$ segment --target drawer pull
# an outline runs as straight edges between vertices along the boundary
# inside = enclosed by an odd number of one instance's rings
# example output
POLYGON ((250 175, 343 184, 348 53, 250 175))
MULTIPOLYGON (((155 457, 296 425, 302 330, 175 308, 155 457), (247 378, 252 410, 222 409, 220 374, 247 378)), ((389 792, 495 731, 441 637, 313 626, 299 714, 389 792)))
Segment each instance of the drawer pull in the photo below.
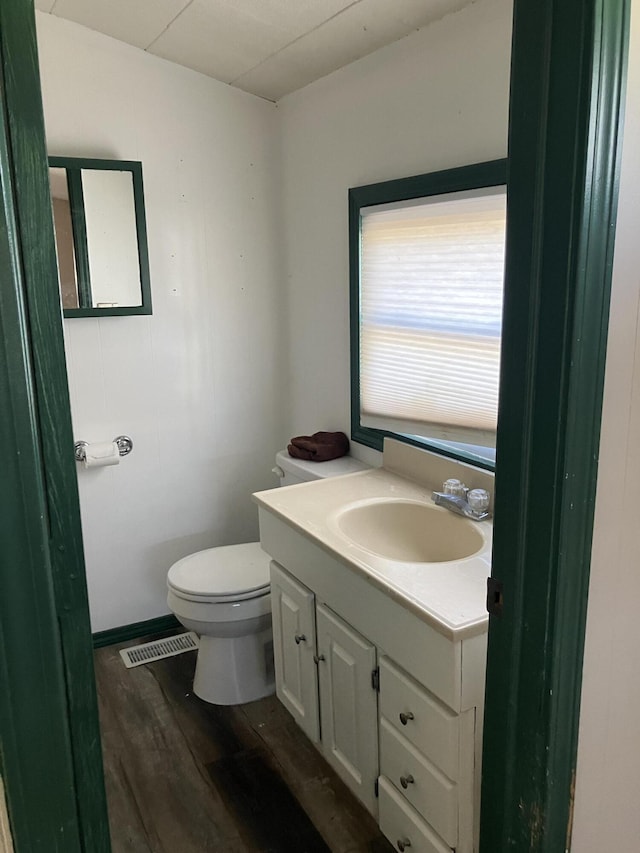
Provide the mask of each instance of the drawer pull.
POLYGON ((306 642, 306 637, 303 633, 299 635, 297 634, 294 636, 295 642, 298 646, 301 642, 306 642))
POLYGON ((402 725, 406 726, 408 721, 414 719, 414 715, 411 711, 406 713, 402 712, 399 714, 399 718, 402 725))
POLYGON ((326 659, 324 655, 325 654, 314 654, 313 659, 316 664, 317 664, 322 661, 325 661, 326 659))
POLYGON ((400 782, 403 789, 407 789, 408 785, 414 783, 414 778, 410 773, 405 776, 400 776, 400 782))
POLYGON ((409 838, 405 838, 397 840, 396 845, 399 851, 403 851, 407 848, 412 846, 409 838))

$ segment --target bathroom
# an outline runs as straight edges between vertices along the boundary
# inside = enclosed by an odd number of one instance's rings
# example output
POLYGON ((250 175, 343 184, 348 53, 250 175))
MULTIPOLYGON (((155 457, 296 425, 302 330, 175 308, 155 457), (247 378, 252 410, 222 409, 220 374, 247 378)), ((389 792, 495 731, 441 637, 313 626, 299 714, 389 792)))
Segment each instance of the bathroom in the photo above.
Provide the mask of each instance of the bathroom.
MULTIPOLYGON (((92 625, 95 633, 166 615, 166 569, 178 558, 202 548, 257 539, 257 515, 249 493, 274 486, 273 457, 291 435, 325 428, 349 430, 349 355, 346 192, 349 187, 506 156, 507 139, 511 5, 501 0, 480 0, 278 101, 275 105, 52 15, 38 14, 38 38, 49 153, 142 161, 153 296, 152 316, 65 321, 65 333, 75 437, 98 441, 127 431, 135 440, 134 452, 114 470, 81 473, 79 480, 92 625)), ((353 453, 373 465, 380 462, 375 452, 354 445, 353 453)))
MULTIPOLYGON (((52 15, 38 15, 39 55, 49 154, 142 161, 154 314, 147 317, 65 320, 65 341, 75 438, 103 441, 125 432, 132 436, 136 449, 113 471, 81 473, 79 484, 93 631, 101 631, 166 614, 165 570, 180 557, 206 547, 255 540, 258 516, 247 495, 276 485, 273 458, 291 436, 328 428, 350 432, 349 326, 347 188, 467 163, 498 159, 506 155, 511 5, 496 1, 470 7, 278 101, 275 105, 52 15), (483 71, 470 80, 452 73, 458 60, 448 55, 450 40, 483 71), (424 87, 425 79, 450 78, 451 92, 445 97, 441 84, 424 87), (407 128, 399 142, 395 128, 407 128)), ((377 465, 380 455, 361 444, 352 452, 377 465)))

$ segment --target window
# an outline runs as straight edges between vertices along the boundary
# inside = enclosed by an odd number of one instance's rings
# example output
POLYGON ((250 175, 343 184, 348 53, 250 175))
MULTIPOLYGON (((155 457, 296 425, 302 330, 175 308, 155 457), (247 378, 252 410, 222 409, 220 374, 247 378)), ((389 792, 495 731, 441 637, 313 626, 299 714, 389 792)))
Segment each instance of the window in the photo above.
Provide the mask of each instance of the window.
POLYGON ((506 214, 506 161, 502 160, 350 190, 351 323, 352 377, 352 439, 380 449, 385 434, 430 446, 438 451, 491 467, 494 461, 498 392, 506 214))

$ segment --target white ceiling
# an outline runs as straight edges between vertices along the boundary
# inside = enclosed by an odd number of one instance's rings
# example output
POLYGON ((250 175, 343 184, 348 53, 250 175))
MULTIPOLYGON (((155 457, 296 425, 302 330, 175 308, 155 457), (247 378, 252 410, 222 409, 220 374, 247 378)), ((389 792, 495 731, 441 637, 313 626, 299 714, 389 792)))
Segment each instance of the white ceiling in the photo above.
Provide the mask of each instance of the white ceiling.
POLYGON ((36 0, 35 6, 42 11, 70 20, 246 91, 273 101, 464 6, 475 0, 36 0))

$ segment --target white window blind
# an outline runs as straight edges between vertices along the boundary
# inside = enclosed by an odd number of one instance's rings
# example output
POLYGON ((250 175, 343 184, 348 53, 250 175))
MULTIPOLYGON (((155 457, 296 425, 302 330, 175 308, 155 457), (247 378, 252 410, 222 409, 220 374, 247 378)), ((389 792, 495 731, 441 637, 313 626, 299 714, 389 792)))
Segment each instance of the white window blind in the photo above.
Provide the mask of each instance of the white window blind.
POLYGON ((369 427, 485 446, 495 445, 498 393, 506 215, 506 195, 504 186, 411 201, 361 208, 360 369, 361 425, 369 427))

